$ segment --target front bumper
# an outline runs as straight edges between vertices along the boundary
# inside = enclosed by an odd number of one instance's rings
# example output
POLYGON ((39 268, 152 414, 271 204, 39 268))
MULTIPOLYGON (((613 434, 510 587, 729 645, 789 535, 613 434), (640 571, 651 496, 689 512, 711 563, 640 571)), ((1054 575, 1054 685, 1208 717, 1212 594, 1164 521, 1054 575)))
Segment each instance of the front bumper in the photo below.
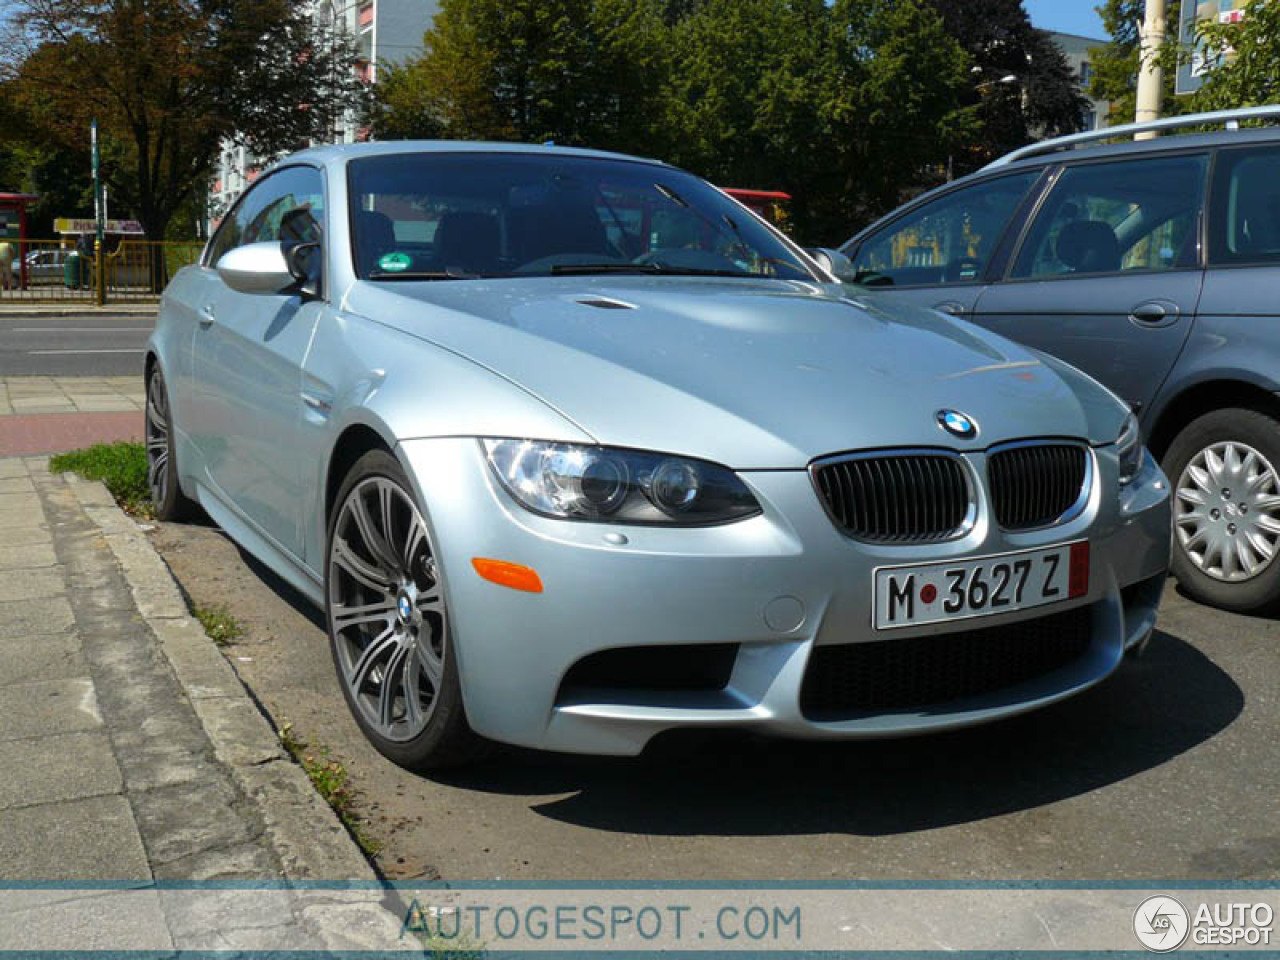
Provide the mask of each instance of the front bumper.
MULTIPOLYGON (((586 753, 635 755, 655 733, 678 727, 741 727, 790 737, 853 738, 897 736, 970 725, 1026 711, 1063 699, 1102 680, 1151 632, 1169 556, 1169 484, 1149 455, 1140 476, 1117 496, 1114 448, 1095 449, 1094 482, 1087 507, 1074 520, 1051 529, 1021 533, 1000 531, 983 502, 969 535, 943 544, 899 546, 858 543, 841 534, 828 518, 805 471, 742 472, 764 509, 761 516, 720 527, 681 529, 557 521, 530 514, 497 487, 473 438, 407 440, 399 448, 422 501, 443 571, 453 639, 469 722, 484 737, 532 747, 586 753), (811 654, 817 646, 904 640, 1034 620, 1075 607, 1088 607, 1088 649, 1068 664, 1013 686, 922 708, 851 713, 841 718, 815 720, 801 708, 801 691, 811 654), (1073 601, 970 621, 897 629, 888 637, 872 629, 871 583, 876 566, 995 554, 1087 538, 1091 545, 1088 594, 1073 601), (571 668, 592 653, 617 648, 735 644, 727 685, 716 689, 649 686, 582 689, 561 688, 571 668), (481 579, 471 570, 473 557, 496 558, 534 568, 545 586, 541 594, 514 591, 481 579)), ((982 454, 966 455, 985 477, 982 454)))

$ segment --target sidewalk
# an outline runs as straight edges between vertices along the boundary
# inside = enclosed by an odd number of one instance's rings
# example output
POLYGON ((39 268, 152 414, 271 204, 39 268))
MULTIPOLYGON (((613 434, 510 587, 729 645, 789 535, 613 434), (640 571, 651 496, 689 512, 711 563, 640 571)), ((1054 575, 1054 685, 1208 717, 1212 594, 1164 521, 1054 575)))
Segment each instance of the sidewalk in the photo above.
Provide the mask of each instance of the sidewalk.
POLYGON ((51 453, 69 450, 99 442, 142 439, 145 396, 142 375, 123 377, 72 377, 26 376, 0 378, 0 457, 51 453))
POLYGON ((217 892, 165 899, 160 892, 140 911, 136 889, 129 910, 109 921, 129 925, 102 929, 103 908, 69 911, 50 900, 69 897, 65 890, 31 892, 20 913, 0 911, 0 940, 6 948, 43 948, 54 935, 85 949, 95 942, 162 944, 190 949, 359 947, 384 942, 398 926, 380 906, 374 874, 346 832, 290 758, 220 652, 191 616, 166 567, 137 525, 116 507, 102 485, 49 474, 44 459, 0 459, 0 770, 0 886, 46 881, 98 883, 94 903, 158 881, 252 880, 273 883, 340 879, 362 881, 370 891, 362 903, 309 903, 267 916, 224 911, 217 917, 201 915, 217 892))

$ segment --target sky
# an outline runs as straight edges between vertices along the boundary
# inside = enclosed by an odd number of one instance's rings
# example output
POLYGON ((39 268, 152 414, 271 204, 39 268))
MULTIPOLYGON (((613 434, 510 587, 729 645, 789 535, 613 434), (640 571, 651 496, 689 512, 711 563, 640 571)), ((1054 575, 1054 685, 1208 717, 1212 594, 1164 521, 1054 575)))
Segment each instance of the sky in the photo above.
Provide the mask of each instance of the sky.
POLYGON ((1107 35, 1094 8, 1101 0, 1024 0, 1024 5, 1035 27, 1051 31, 1069 33, 1105 40, 1107 35))

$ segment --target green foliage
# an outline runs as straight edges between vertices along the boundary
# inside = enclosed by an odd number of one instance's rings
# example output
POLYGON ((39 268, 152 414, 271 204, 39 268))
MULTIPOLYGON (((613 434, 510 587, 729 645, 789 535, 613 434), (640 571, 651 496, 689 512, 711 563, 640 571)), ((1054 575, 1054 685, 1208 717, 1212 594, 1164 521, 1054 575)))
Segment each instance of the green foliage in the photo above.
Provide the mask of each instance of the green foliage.
POLYGON ((286 723, 278 730, 282 746, 303 768, 316 790, 335 812, 364 852, 371 857, 377 854, 383 844, 370 836, 363 820, 356 812, 357 792, 350 782, 349 772, 341 762, 331 759, 327 746, 313 747, 295 734, 291 723, 286 723))
POLYGON ((1245 7, 1243 20, 1237 24, 1206 23, 1201 26, 1199 38, 1211 52, 1223 57, 1222 61, 1207 74, 1204 84, 1191 100, 1194 110, 1212 110, 1280 103, 1280 3, 1263 0, 1253 0, 1245 7))
POLYGON ((207 606, 195 604, 192 610, 194 617, 200 622, 206 633, 218 647, 225 647, 233 644, 244 636, 244 628, 236 618, 223 606, 207 606))
POLYGON ((237 138, 265 156, 293 148, 329 130, 337 117, 362 104, 363 88, 354 73, 354 42, 317 31, 306 6, 284 0, 13 0, 5 7, 10 25, 0 45, 0 70, 11 85, 11 95, 30 128, 29 142, 83 152, 92 118, 100 123, 104 178, 110 184, 113 209, 133 212, 151 239, 164 240, 169 222, 204 189, 223 139, 237 138))
POLYGON ((128 513, 146 517, 153 516, 147 477, 147 461, 143 444, 134 442, 118 442, 109 444, 96 444, 85 449, 57 455, 51 458, 49 467, 52 472, 73 472, 87 480, 103 482, 111 494, 128 513))
POLYGON ((372 130, 377 137, 436 136, 582 145, 662 157, 727 186, 785 190, 794 196, 793 223, 806 242, 840 242, 863 220, 899 202, 905 192, 941 175, 950 149, 971 124, 957 100, 968 81, 966 57, 922 0, 557 0, 443 0, 421 56, 383 75, 372 130))
MULTIPOLYGON (((1105 0, 1097 9, 1112 40, 1104 46, 1094 48, 1089 52, 1094 75, 1089 88, 1090 95, 1111 103, 1108 120, 1111 125, 1133 122, 1135 117, 1137 79, 1141 57, 1139 27, 1144 17, 1145 0, 1105 0)), ((1176 70, 1179 53, 1177 45, 1177 26, 1179 22, 1179 0, 1168 0, 1166 12, 1167 39, 1160 56, 1164 74, 1164 93, 1161 111, 1163 115, 1175 115, 1185 110, 1183 99, 1174 94, 1176 70)))

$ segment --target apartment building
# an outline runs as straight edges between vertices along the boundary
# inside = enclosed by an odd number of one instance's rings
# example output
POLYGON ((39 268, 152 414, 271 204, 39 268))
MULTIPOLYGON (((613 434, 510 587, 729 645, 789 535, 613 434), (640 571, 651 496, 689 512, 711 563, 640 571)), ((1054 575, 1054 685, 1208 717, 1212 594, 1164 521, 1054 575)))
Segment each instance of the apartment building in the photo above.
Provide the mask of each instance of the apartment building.
POLYGON ((1091 48, 1103 46, 1109 41, 1071 34, 1053 32, 1049 35, 1065 56, 1079 84, 1081 91, 1091 103, 1085 117, 1084 129, 1089 130, 1105 128, 1109 125, 1107 119, 1110 106, 1107 101, 1093 98, 1089 95, 1088 88, 1093 75, 1089 56, 1091 48))
MULTIPOLYGON (((399 64, 420 52, 424 35, 439 8, 438 0, 311 0, 312 14, 319 26, 344 31, 357 38, 360 57, 356 68, 366 82, 377 83, 379 68, 386 64, 399 64)), ((235 199, 273 159, 255 156, 243 146, 228 141, 223 143, 210 193, 209 203, 210 217, 216 221, 235 199)), ((361 138, 362 132, 354 116, 342 119, 321 143, 351 143, 361 138)))

